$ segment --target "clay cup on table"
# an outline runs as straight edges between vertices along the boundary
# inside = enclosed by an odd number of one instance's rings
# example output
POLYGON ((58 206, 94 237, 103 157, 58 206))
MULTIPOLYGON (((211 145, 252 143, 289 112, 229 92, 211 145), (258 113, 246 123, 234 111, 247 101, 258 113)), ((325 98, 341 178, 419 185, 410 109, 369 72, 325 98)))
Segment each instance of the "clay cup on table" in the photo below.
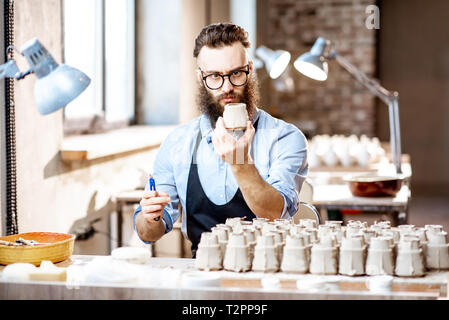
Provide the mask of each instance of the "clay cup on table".
POLYGON ((333 275, 337 274, 338 268, 338 251, 337 242, 334 236, 323 236, 318 243, 313 244, 311 251, 311 256, 309 269, 311 274, 326 274, 333 275))
POLYGON ((354 276, 361 275, 365 274, 366 247, 363 236, 357 235, 359 236, 348 237, 342 239, 341 245, 339 253, 339 273, 345 275, 354 276))
POLYGON ((221 270, 223 267, 223 254, 219 244, 217 235, 216 235, 211 232, 203 232, 201 235, 200 243, 199 243, 195 261, 195 265, 197 269, 209 271, 210 270, 221 270))
POLYGON ((406 238, 398 243, 395 271, 395 275, 400 276, 409 277, 413 277, 424 276, 425 274, 424 259, 423 255, 422 250, 419 245, 419 239, 415 238, 406 238))
POLYGON ((302 236, 298 235, 292 236, 288 235, 286 239, 286 244, 283 250, 283 256, 281 264, 281 269, 283 272, 294 273, 306 273, 309 267, 308 254, 304 239, 302 236))
POLYGON ((371 238, 370 244, 368 250, 365 269, 367 275, 393 275, 394 271, 394 253, 393 249, 391 245, 392 237, 381 237, 377 237, 371 238))
POLYGON ((256 245, 254 249, 254 258, 252 264, 252 270, 259 272, 277 272, 279 269, 279 264, 278 255, 275 243, 274 234, 272 233, 267 233, 258 237, 256 245))
POLYGON ((227 245, 223 263, 224 269, 229 271, 240 272, 245 272, 251 270, 251 262, 249 258, 249 247, 244 236, 243 232, 239 233, 232 232, 229 236, 228 244, 227 245))
POLYGON ((447 242, 447 233, 443 231, 437 232, 435 231, 429 234, 428 242, 426 248, 425 255, 426 265, 429 270, 445 270, 449 269, 449 245, 447 242))

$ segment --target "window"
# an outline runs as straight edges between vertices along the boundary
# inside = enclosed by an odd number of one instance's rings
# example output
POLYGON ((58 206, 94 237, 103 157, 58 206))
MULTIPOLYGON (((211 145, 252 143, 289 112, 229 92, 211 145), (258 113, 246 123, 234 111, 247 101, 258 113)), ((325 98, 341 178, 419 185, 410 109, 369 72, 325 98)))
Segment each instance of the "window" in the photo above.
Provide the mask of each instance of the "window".
POLYGON ((64 0, 64 57, 65 63, 80 69, 88 75, 92 81, 90 86, 80 97, 69 104, 64 110, 64 134, 79 133, 89 133, 134 123, 135 117, 135 0, 64 0))

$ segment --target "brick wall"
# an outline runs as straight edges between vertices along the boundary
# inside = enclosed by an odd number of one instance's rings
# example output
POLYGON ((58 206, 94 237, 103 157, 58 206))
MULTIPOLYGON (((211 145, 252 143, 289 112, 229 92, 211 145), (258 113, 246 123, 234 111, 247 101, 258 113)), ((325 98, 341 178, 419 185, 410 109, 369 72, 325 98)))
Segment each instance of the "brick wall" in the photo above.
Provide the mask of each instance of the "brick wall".
POLYGON ((293 56, 288 72, 284 76, 290 75, 294 79, 295 88, 293 92, 282 93, 275 90, 272 83, 258 73, 262 88, 268 89, 262 96, 263 105, 269 112, 295 124, 306 131, 306 122, 316 128, 309 130, 313 134, 366 134, 372 136, 375 132, 375 98, 334 61, 329 63, 329 76, 327 81, 320 82, 306 78, 294 69, 293 62, 300 55, 310 49, 317 37, 321 36, 334 42, 340 54, 369 76, 375 75, 376 68, 376 30, 370 30, 365 27, 366 7, 371 4, 375 4, 376 0, 265 0, 257 2, 259 6, 258 23, 258 42, 271 48, 288 50, 293 56))

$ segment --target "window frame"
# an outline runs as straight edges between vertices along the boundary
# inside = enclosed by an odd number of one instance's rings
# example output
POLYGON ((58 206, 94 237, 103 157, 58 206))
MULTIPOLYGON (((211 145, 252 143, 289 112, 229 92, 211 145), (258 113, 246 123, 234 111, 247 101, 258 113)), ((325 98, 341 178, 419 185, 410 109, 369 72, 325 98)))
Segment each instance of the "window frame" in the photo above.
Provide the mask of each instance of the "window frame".
MULTIPOLYGON (((132 33, 126 44, 127 49, 131 54, 131 59, 130 64, 133 71, 132 77, 133 81, 132 86, 129 90, 133 92, 132 100, 134 111, 131 119, 127 119, 111 121, 106 121, 106 49, 106 20, 106 7, 105 0, 93 0, 97 2, 97 9, 99 13, 96 14, 96 28, 95 41, 100 43, 99 49, 95 51, 96 71, 100 78, 100 85, 97 82, 96 99, 101 105, 101 110, 100 114, 93 113, 82 117, 70 118, 66 116, 65 111, 63 113, 63 131, 65 136, 84 134, 93 134, 111 130, 118 129, 137 124, 136 84, 136 26, 135 22, 136 12, 136 0, 131 0, 131 10, 128 11, 127 24, 133 24, 132 33)), ((63 38, 65 35, 65 21, 64 12, 65 0, 63 0, 62 11, 62 20, 63 38)), ((65 49, 63 45, 63 60, 65 64, 65 49)))

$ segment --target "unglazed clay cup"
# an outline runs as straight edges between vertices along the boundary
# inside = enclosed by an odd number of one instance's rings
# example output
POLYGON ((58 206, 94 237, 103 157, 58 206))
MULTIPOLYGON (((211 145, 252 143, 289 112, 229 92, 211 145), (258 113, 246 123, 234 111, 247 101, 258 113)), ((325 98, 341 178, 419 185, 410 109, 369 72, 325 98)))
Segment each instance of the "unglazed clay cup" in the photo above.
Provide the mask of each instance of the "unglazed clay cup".
POLYGON ((238 272, 243 272, 251 270, 251 262, 249 258, 249 247, 246 243, 245 237, 243 233, 231 233, 229 238, 224 257, 223 265, 224 269, 231 271, 238 272))
POLYGON ((422 251, 419 247, 419 240, 410 238, 406 240, 401 240, 398 244, 397 256, 396 258, 395 275, 399 276, 410 277, 415 277, 424 276, 425 272, 424 259, 422 251))
POLYGON ((223 267, 223 253, 219 245, 217 236, 210 232, 203 232, 199 243, 195 261, 195 266, 197 269, 209 271, 210 270, 221 270, 223 267))
POLYGON ((447 233, 442 231, 433 233, 432 233, 426 246, 426 250, 424 252, 425 260, 427 269, 432 270, 445 270, 449 269, 449 246, 446 242, 447 233))
POLYGON ((330 247, 325 244, 319 243, 315 243, 311 249, 311 254, 309 270, 311 274, 324 274, 333 275, 337 274, 338 270, 338 253, 336 247, 330 247))
POLYGON ((224 126, 228 129, 246 129, 248 119, 248 113, 246 108, 246 104, 242 103, 230 103, 225 105, 225 108, 223 114, 224 126))
POLYGON ((294 273, 306 273, 308 270, 308 265, 309 265, 307 248, 304 245, 304 239, 299 236, 292 236, 288 235, 286 240, 286 244, 283 249, 283 257, 281 261, 281 269, 283 272, 294 273))
POLYGON ((279 270, 279 266, 278 253, 275 245, 274 234, 267 233, 257 239, 257 243, 254 249, 254 257, 252 263, 252 270, 258 272, 276 272, 279 270))
POLYGON ((365 268, 366 274, 371 275, 393 275, 394 271, 394 265, 395 261, 393 248, 391 246, 391 242, 392 238, 388 237, 377 237, 371 238, 370 245, 368 251, 365 268))
POLYGON ((361 275, 365 274, 366 247, 364 243, 364 239, 361 235, 348 238, 343 238, 340 249, 339 254, 339 273, 345 275, 352 276, 361 275))

